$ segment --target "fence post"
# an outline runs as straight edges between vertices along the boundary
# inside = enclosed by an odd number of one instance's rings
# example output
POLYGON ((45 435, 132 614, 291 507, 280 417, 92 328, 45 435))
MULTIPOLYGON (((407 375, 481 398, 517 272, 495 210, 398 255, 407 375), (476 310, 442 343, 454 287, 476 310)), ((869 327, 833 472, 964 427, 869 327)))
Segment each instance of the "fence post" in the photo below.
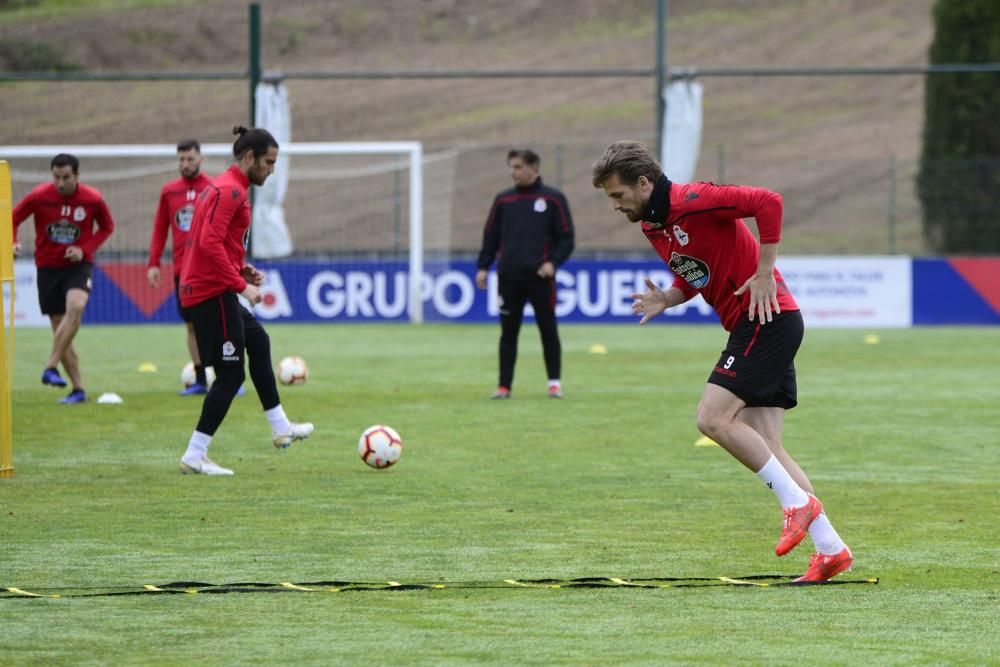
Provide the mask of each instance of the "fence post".
POLYGON ((252 2, 249 6, 249 46, 248 50, 249 56, 248 68, 249 90, 249 120, 248 127, 255 127, 256 107, 255 92, 261 78, 261 38, 260 5, 252 2))
POLYGON ((889 185, 888 196, 888 248, 889 254, 897 254, 897 180, 898 172, 896 155, 892 155, 889 159, 888 172, 889 185))
POLYGON ((721 185, 726 183, 726 161, 725 144, 717 144, 717 178, 716 183, 721 185))
POLYGON ((557 143, 554 148, 555 176, 555 186, 559 189, 563 188, 564 147, 563 143, 557 143))

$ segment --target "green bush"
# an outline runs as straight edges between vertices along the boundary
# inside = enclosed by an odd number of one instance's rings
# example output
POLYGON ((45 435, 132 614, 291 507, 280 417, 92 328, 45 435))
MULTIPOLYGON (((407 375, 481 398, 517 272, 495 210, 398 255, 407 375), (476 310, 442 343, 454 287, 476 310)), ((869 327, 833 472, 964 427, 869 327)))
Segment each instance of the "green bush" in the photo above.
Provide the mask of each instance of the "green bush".
MULTIPOLYGON (((931 74, 927 76, 922 160, 917 184, 923 209, 924 232, 931 248, 943 252, 1000 252, 1000 216, 997 212, 996 200, 1000 184, 1000 73, 971 73, 966 74, 931 74)), ((1000 4, 994 0, 937 0, 934 9, 936 31, 929 55, 930 64, 1000 62, 1000 4)))
POLYGON ((48 43, 24 39, 13 38, 0 41, 0 70, 19 72, 36 71, 55 71, 59 72, 76 71, 82 69, 78 63, 68 58, 62 51, 48 43))

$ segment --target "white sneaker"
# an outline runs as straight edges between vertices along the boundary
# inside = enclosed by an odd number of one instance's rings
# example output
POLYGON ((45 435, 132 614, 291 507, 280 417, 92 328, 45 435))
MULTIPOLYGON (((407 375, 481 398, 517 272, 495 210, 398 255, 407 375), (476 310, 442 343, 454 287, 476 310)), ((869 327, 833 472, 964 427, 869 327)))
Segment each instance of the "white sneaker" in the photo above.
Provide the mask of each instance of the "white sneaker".
POLYGON ((220 466, 206 456, 204 456, 199 459, 187 459, 182 458, 180 462, 180 469, 183 474, 200 474, 218 476, 227 476, 234 475, 234 471, 220 466))
POLYGON ((304 439, 311 435, 314 430, 314 425, 311 423, 290 423, 291 429, 288 433, 282 434, 277 434, 273 436, 273 443, 275 447, 281 449, 288 448, 294 441, 304 439))

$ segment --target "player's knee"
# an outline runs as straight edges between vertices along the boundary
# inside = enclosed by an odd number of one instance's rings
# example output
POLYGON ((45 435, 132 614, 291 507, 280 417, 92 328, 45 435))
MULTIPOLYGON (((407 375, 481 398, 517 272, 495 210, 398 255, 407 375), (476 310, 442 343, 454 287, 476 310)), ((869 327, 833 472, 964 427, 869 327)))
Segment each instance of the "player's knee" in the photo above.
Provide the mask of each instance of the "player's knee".
POLYGON ((696 424, 698 429, 702 434, 714 439, 721 429, 725 421, 722 417, 721 414, 707 406, 700 405, 696 417, 696 424))
POLYGON ((77 319, 81 319, 87 303, 87 298, 74 298, 73 296, 69 296, 66 301, 66 311, 65 316, 70 318, 77 319))

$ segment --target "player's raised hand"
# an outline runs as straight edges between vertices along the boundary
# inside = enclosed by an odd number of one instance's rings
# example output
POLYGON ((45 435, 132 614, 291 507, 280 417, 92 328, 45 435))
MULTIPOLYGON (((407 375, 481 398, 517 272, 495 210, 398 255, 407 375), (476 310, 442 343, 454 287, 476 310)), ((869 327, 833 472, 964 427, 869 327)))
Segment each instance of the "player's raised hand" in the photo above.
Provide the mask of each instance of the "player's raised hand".
POLYGON ((772 273, 763 275, 757 274, 748 279, 734 294, 740 296, 749 290, 750 297, 748 310, 749 320, 753 321, 756 316, 760 324, 771 322, 774 314, 780 314, 780 307, 778 303, 776 282, 772 273))
POLYGON ((20 241, 15 241, 12 246, 13 255, 15 258, 19 256, 22 248, 20 241))
POLYGON ((663 313, 668 306, 668 302, 665 292, 659 288, 649 277, 645 277, 645 284, 648 289, 645 293, 632 293, 630 298, 633 298, 632 311, 634 315, 643 315, 639 323, 641 326, 651 319, 663 313))
POLYGON ((75 245, 71 245, 66 248, 63 257, 74 263, 79 262, 83 259, 84 255, 82 248, 75 245))

